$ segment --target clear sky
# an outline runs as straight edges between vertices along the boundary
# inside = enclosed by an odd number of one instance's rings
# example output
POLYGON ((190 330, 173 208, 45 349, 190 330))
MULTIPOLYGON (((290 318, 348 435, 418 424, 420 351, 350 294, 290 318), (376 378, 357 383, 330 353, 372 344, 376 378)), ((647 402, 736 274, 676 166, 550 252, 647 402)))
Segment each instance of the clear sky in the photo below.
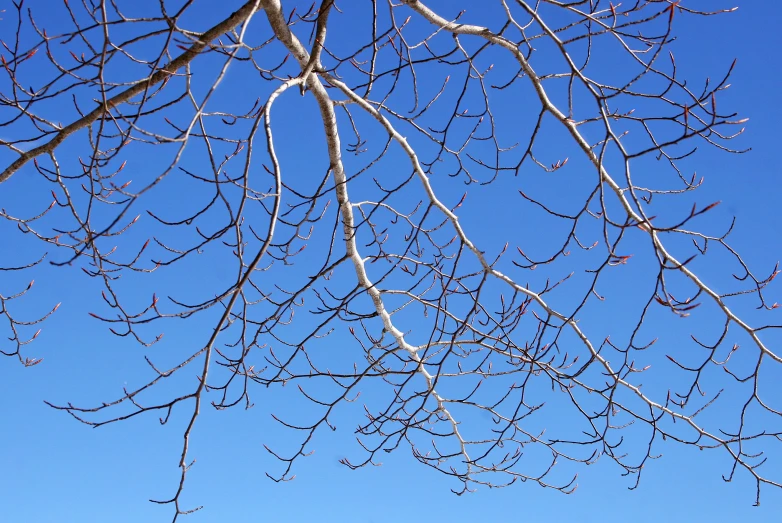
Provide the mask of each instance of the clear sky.
MULTIPOLYGON (((778 521, 782 512, 782 490, 764 487, 760 507, 754 507, 754 484, 741 472, 731 484, 721 479, 731 465, 719 454, 663 444, 658 450, 664 455, 647 466, 638 489, 607 458, 578 469, 578 490, 568 496, 530 484, 517 484, 505 489, 480 488, 474 493, 457 497, 449 491, 459 485, 416 462, 404 446, 384 457, 382 466, 351 471, 337 462, 345 456, 360 457, 352 429, 361 421, 360 402, 336 413, 337 431, 321 430, 308 448, 315 452, 295 465, 295 480, 276 484, 264 474, 279 472, 280 465, 263 449, 263 444, 283 446, 298 436, 280 428, 268 414, 307 409, 281 392, 269 397, 260 386, 252 395, 257 407, 216 412, 208 406, 198 422, 189 457, 197 461, 188 477, 184 504, 206 506, 183 521, 198 523, 237 521, 409 522, 440 521, 582 521, 591 522, 778 521)), ((161 427, 155 414, 93 430, 43 403, 92 405, 119 396, 122 386, 134 386, 146 378, 142 348, 114 337, 85 314, 100 307, 99 293, 77 271, 43 265, 35 274, 34 291, 22 312, 37 313, 60 302, 64 303, 26 352, 44 361, 26 369, 10 358, 0 359, 0 523, 47 523, 169 521, 171 510, 146 501, 170 496, 178 481, 178 462, 186 410, 176 411, 170 423, 161 427)), ((781 187, 779 166, 782 77, 780 60, 782 4, 757 0, 743 3, 735 13, 706 20, 681 19, 680 38, 673 46, 679 68, 692 78, 720 77, 734 58, 738 60, 731 87, 720 100, 750 120, 740 146, 753 148, 744 155, 731 155, 703 147, 693 164, 707 179, 699 203, 723 200, 712 219, 722 224, 734 214, 738 219, 732 243, 758 271, 765 274, 782 255, 782 222, 776 205, 781 187)), ((292 145, 311 120, 278 119, 280 155, 291 177, 307 174, 309 158, 292 145)), ((0 207, 18 209, 49 201, 49 192, 35 193, 36 185, 21 178, 30 172, 22 171, 0 187, 0 207)), ((13 265, 38 250, 6 223, 0 227, 0 264, 13 265)), ((158 357, 165 360, 172 345, 202 344, 206 325, 183 322, 168 327, 158 357)), ((181 292, 220 280, 220 274, 188 271, 185 267, 162 275, 181 292)), ((492 230, 481 234, 485 244, 496 245, 518 232, 510 220, 496 218, 492 230)), ((230 75, 219 89, 218 101, 237 96, 254 97, 239 77, 230 75)), ((466 223, 472 217, 479 224, 487 202, 478 193, 463 210, 466 223)), ((57 23, 58 11, 42 9, 48 0, 28 1, 42 22, 57 23)), ((26 285, 30 277, 2 274, 0 293, 26 285)), ((162 159, 152 156, 131 158, 128 168, 142 172, 162 159)), ((343 332, 332 339, 334 352, 356 349, 343 332)), ((0 39, 13 34, 12 16, 0 21, 0 39)), ((128 284, 129 299, 148 300, 147 286, 135 296, 132 284, 128 284)), ((188 202, 160 200, 159 204, 172 212, 188 202)), ((516 208, 492 208, 493 217, 502 217, 516 208)), ((775 287, 770 299, 782 302, 782 293, 775 287)), ((608 292, 622 292, 620 278, 608 292)), ((301 103, 298 94, 288 94, 290 103, 301 103)), ((255 27, 267 30, 265 21, 258 17, 255 27)), ((10 157, 4 150, 0 157, 4 168, 10 157)), ((210 25, 207 11, 202 9, 203 25, 210 25)), ((693 5, 706 6, 711 2, 690 0, 693 5)), ((687 335, 686 326, 681 328, 673 334, 687 335)), ((342 352, 341 359, 361 357, 342 352)))

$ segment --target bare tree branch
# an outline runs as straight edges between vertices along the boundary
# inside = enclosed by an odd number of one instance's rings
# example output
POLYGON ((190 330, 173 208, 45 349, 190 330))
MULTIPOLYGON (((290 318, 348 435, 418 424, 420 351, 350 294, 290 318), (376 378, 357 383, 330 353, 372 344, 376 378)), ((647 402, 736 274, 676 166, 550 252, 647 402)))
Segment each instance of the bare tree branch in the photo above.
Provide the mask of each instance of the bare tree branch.
POLYGON ((677 65, 671 50, 682 17, 723 15, 733 9, 702 11, 677 2, 650 0, 627 3, 500 0, 486 6, 491 24, 476 26, 458 1, 433 8, 418 0, 364 2, 251 0, 216 24, 193 15, 197 1, 136 16, 112 1, 63 6, 62 19, 50 20, 16 5, 17 33, 4 45, 0 85, 0 150, 12 160, 0 175, 3 225, 37 247, 0 261, 0 277, 12 275, 11 294, 0 294, 0 314, 11 340, 0 351, 30 367, 42 360, 22 354, 57 307, 47 306, 32 320, 16 308, 45 260, 88 281, 84 288, 102 295, 91 315, 118 338, 144 347, 149 376, 97 406, 48 403, 93 428, 155 413, 165 425, 175 410, 187 413, 175 493, 154 503, 174 505, 173 521, 190 512, 183 499, 196 423, 207 400, 217 410, 253 405, 252 394, 279 395, 290 384, 316 416, 279 405, 272 418, 300 438, 286 445, 265 447, 282 465, 268 477, 287 482, 323 427, 333 428, 336 411, 351 406, 362 416, 355 432, 360 456, 341 460, 349 469, 379 463, 380 456, 406 446, 417 461, 454 479, 458 495, 480 486, 503 487, 529 481, 567 493, 575 491, 578 467, 607 458, 638 487, 644 467, 673 444, 717 451, 729 463, 728 482, 739 474, 761 488, 782 486, 771 462, 782 439, 782 408, 765 387, 779 378, 782 358, 774 343, 776 304, 766 296, 779 267, 760 277, 728 240, 734 224, 714 233, 716 202, 696 202, 703 181, 689 173, 699 147, 712 146, 718 154, 745 152, 731 145, 746 121, 723 109, 720 98, 734 69, 696 89, 677 65), (164 367, 149 347, 167 343, 162 330, 204 329, 203 343, 176 349, 164 367), (11 178, 20 169, 36 192, 19 196, 11 178), (198 21, 212 27, 204 31, 188 28, 198 21))

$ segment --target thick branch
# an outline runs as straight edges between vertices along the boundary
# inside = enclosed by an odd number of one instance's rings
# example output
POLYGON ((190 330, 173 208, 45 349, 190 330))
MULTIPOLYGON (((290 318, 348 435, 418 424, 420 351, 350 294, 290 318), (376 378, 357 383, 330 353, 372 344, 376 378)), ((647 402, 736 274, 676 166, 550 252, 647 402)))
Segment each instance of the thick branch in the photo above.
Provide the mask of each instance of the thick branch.
POLYGON ((23 154, 9 166, 0 173, 0 183, 4 182, 31 160, 43 154, 51 153, 67 138, 71 135, 95 122, 114 107, 127 101, 167 78, 199 56, 210 42, 241 24, 255 11, 258 5, 258 0, 249 0, 242 7, 227 18, 202 34, 200 38, 184 52, 176 58, 146 78, 141 80, 131 87, 111 98, 80 119, 62 128, 50 141, 23 154))

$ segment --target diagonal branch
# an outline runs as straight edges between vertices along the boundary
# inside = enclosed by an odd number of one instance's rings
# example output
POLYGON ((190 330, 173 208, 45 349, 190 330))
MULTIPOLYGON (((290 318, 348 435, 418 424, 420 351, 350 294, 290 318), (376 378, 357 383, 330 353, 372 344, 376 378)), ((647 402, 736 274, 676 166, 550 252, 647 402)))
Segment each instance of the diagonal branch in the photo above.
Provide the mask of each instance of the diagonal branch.
POLYGON ((97 121, 114 107, 126 102, 132 98, 164 80, 181 68, 186 66, 202 53, 209 43, 225 33, 235 28, 242 23, 255 12, 258 5, 258 0, 249 0, 238 10, 225 19, 202 34, 199 39, 188 48, 180 55, 146 78, 139 81, 131 87, 102 103, 95 109, 76 121, 60 129, 52 139, 47 142, 24 153, 0 173, 0 183, 4 182, 30 161, 42 155, 51 153, 71 135, 97 121))

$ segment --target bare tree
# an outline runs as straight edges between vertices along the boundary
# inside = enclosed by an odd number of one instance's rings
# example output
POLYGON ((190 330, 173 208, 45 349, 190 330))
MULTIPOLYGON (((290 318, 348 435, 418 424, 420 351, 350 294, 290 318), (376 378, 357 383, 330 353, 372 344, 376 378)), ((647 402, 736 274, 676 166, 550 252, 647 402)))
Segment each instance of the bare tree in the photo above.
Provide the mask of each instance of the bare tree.
MULTIPOLYGON (((94 428, 148 414, 167 422, 173 411, 187 411, 178 485, 160 503, 174 506, 174 518, 193 510, 181 504, 197 419, 208 401, 216 410, 252 405, 252 397, 291 384, 312 407, 303 415, 281 404, 275 418, 301 438, 294 448, 267 448, 282 464, 270 477, 284 481, 335 413, 348 402, 365 417, 357 429, 357 455, 342 462, 352 468, 376 463, 380 455, 407 446, 417 460, 452 477, 458 494, 480 485, 505 486, 521 480, 572 493, 578 465, 609 459, 637 485, 644 467, 668 445, 695 446, 730 458, 726 479, 738 476, 756 483, 758 503, 763 486, 782 487, 763 453, 782 440, 779 400, 762 394, 779 377, 782 358, 766 337, 773 328, 765 289, 779 270, 756 274, 727 240, 733 227, 700 218, 719 203, 696 201, 701 180, 692 174, 696 148, 707 145, 730 154, 743 122, 719 102, 733 68, 729 63, 719 79, 688 83, 668 50, 682 17, 719 15, 673 0, 602 1, 496 0, 474 10, 474 2, 320 0, 311 6, 291 0, 251 0, 246 3, 67 1, 42 22, 42 5, 17 0, 3 24, 16 20, 16 33, 3 41, 0 95, 3 218, 17 229, 4 243, 2 271, 12 271, 11 288, 47 263, 92 278, 84 288, 102 295, 84 329, 102 322, 119 337, 145 347, 150 378, 95 406, 51 404, 94 428), (198 346, 170 347, 178 362, 160 366, 163 331, 208 325, 210 333, 198 346), (35 239, 32 259, 15 259, 8 243, 35 239), (332 343, 329 334, 348 331, 353 344, 332 343), (692 337, 669 336, 686 322, 692 337), (193 279, 186 287, 173 281, 184 273, 193 279)), ((29 285, 0 296, 0 309, 11 337, 0 348, 29 367, 40 362, 26 347, 56 304, 33 320, 14 313, 17 300, 37 300, 29 285)))

